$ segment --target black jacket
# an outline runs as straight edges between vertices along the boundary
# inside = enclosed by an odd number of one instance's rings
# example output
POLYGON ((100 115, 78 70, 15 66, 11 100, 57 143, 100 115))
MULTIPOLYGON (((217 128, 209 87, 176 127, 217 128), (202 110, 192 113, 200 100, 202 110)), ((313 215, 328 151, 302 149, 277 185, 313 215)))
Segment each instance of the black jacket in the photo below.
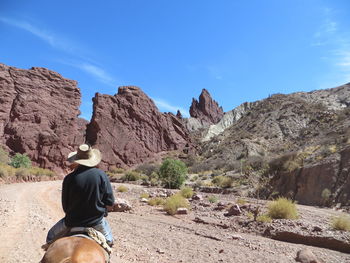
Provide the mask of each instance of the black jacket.
POLYGON ((88 167, 80 165, 76 170, 69 174, 64 178, 62 190, 62 204, 65 215, 65 224, 69 227, 75 227, 79 226, 84 227, 89 227, 97 225, 102 219, 106 212, 107 214, 106 205, 110 206, 114 204, 114 197, 111 185, 107 175, 102 170, 92 167, 88 167))

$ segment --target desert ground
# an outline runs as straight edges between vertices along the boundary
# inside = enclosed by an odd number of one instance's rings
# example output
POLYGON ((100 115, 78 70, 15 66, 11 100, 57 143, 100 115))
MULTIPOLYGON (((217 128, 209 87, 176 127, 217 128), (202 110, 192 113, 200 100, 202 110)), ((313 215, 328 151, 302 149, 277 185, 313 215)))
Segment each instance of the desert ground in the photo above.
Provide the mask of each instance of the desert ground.
MULTIPOLYGON (((192 204, 192 208, 187 215, 168 216, 160 207, 154 207, 140 201, 140 194, 146 190, 150 192, 156 189, 145 188, 138 185, 124 184, 130 190, 123 193, 115 192, 116 197, 126 199, 133 207, 131 211, 125 212, 112 212, 108 216, 116 241, 113 251, 111 262, 157 262, 162 263, 175 262, 295 262, 297 251, 307 247, 323 262, 350 262, 350 254, 343 253, 333 250, 300 244, 289 243, 266 238, 245 227, 240 227, 239 221, 242 217, 224 217, 224 211, 215 211, 215 205, 204 201, 192 204)), ((60 201, 61 187, 62 181, 49 181, 45 182, 6 184, 0 185, 0 262, 4 263, 33 262, 39 262, 45 252, 40 247, 44 242, 47 232, 52 225, 63 216, 60 201)), ((298 205, 300 220, 308 221, 311 225, 321 227, 326 232, 330 217, 340 213, 331 209, 318 208, 298 205)), ((230 195, 217 195, 219 202, 233 202, 237 197, 230 195)), ((120 184, 113 183, 114 190, 120 184)), ((209 196, 203 193, 204 199, 209 196)))

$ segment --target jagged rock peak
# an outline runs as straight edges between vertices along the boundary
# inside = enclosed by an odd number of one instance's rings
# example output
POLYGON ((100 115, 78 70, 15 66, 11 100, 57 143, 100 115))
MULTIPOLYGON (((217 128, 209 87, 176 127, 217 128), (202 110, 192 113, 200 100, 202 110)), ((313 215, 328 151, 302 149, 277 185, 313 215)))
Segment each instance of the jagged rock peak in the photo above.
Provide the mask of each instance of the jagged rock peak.
POLYGON ((217 102, 213 100, 209 92, 205 89, 203 89, 199 97, 199 98, 198 102, 195 98, 193 98, 191 107, 190 108, 190 116, 198 119, 202 122, 210 125, 211 124, 215 124, 219 122, 223 116, 224 114, 222 107, 219 106, 217 102))

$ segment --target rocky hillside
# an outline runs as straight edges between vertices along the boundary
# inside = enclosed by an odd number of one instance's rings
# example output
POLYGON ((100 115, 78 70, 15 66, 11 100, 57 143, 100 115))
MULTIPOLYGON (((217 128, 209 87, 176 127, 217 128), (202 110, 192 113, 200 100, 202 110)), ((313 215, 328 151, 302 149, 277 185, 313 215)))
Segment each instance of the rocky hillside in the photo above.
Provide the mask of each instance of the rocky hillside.
POLYGON ((203 142, 200 153, 202 157, 202 168, 207 170, 218 169, 232 170, 248 174, 255 171, 273 178, 269 193, 287 195, 305 204, 320 204, 324 201, 322 195, 326 189, 330 191, 329 200, 342 203, 348 202, 349 189, 348 168, 346 164, 348 160, 350 125, 348 102, 350 93, 350 83, 337 88, 307 93, 298 93, 287 95, 277 94, 259 102, 248 110, 246 114, 221 133, 207 142, 203 142))

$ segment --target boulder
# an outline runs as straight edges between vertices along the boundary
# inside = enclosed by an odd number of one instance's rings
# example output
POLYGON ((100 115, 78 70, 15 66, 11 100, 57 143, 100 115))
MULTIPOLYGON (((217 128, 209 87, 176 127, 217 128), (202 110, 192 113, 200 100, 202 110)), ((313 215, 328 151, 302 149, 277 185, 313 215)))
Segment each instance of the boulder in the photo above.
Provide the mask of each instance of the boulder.
POLYGON ((132 207, 127 200, 119 198, 116 198, 114 204, 110 209, 110 212, 124 212, 128 211, 132 209, 132 207))
POLYGON ((179 214, 188 214, 188 209, 186 208, 178 208, 176 213, 179 214))
POLYGON ((305 249, 299 250, 297 253, 296 261, 298 262, 305 263, 321 263, 321 261, 317 259, 317 258, 310 249, 306 248, 305 249))
POLYGON ((237 216, 241 215, 242 212, 239 206, 240 205, 235 204, 233 205, 232 205, 227 213, 225 213, 225 216, 237 216))

